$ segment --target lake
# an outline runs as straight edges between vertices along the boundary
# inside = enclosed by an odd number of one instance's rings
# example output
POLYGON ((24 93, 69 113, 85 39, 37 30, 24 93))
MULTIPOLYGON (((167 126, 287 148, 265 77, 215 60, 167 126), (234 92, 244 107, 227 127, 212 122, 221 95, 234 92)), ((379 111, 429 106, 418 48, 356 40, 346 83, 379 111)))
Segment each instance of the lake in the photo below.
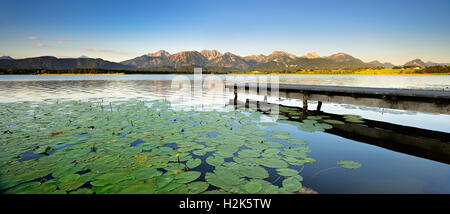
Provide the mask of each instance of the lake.
POLYGON ((320 111, 315 111, 318 101, 309 101, 308 112, 302 114, 302 100, 268 97, 266 102, 280 105, 276 115, 260 109, 252 109, 245 105, 246 100, 262 98, 250 94, 237 96, 241 105, 236 106, 231 101, 235 95, 219 85, 221 80, 236 77, 239 81, 258 80, 275 77, 282 83, 294 84, 419 89, 449 91, 450 77, 435 75, 410 75, 406 76, 384 75, 273 75, 268 77, 256 75, 203 75, 203 79, 218 79, 199 90, 190 91, 196 86, 194 75, 50 75, 46 76, 6 75, 0 77, 1 136, 0 192, 7 193, 240 193, 450 193, 450 158, 448 151, 435 150, 440 146, 448 148, 450 132, 450 115, 323 102, 320 111), (185 81, 190 87, 181 87, 178 83, 185 81))

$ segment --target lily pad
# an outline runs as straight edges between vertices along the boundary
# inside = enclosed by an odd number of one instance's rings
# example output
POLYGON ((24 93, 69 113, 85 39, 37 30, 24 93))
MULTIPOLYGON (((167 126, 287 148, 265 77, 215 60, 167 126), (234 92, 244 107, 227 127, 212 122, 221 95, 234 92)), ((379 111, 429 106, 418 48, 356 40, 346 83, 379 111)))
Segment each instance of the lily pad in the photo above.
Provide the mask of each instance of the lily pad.
POLYGON ((202 163, 201 159, 197 158, 193 159, 190 159, 190 160, 186 162, 186 165, 187 167, 192 169, 197 167, 198 166, 202 163))
POLYGON ((260 164, 267 167, 272 168, 285 168, 289 165, 286 162, 280 159, 274 158, 263 158, 259 160, 260 164))
POLYGON ((206 162, 210 165, 215 166, 219 166, 224 163, 224 159, 220 157, 210 156, 206 159, 206 162))
POLYGON ((193 194, 198 194, 203 192, 207 190, 209 186, 210 185, 206 182, 198 181, 197 182, 193 182, 188 184, 187 189, 188 187, 188 193, 193 194))
POLYGON ((183 172, 179 174, 175 175, 175 182, 182 183, 187 183, 195 180, 201 176, 201 172, 197 171, 186 171, 188 172, 183 172))
POLYGON ((289 177, 293 176, 298 175, 298 171, 293 169, 285 168, 280 168, 282 169, 277 169, 278 174, 282 176, 289 177))
POLYGON ((337 164, 344 168, 351 169, 356 169, 361 167, 362 165, 363 164, 353 161, 344 160, 342 161, 338 161, 337 164))
POLYGON ((291 177, 283 180, 282 185, 283 185, 283 189, 289 192, 295 192, 299 191, 302 187, 302 185, 300 181, 296 178, 295 177, 291 177))
POLYGON ((246 166, 244 165, 239 167, 239 172, 242 176, 250 178, 255 178, 264 179, 269 177, 269 173, 262 167, 258 166, 246 166))
POLYGON ((64 176, 59 179, 59 181, 63 183, 76 181, 77 180, 81 177, 80 176, 79 174, 71 174, 64 176))
POLYGON ((252 194, 259 192, 262 188, 262 185, 259 183, 254 181, 250 181, 248 182, 244 185, 245 190, 249 193, 252 194))
POLYGON ((147 183, 143 183, 145 184, 140 184, 132 186, 130 186, 118 192, 120 194, 151 194, 155 193, 156 189, 156 185, 155 184, 147 183))

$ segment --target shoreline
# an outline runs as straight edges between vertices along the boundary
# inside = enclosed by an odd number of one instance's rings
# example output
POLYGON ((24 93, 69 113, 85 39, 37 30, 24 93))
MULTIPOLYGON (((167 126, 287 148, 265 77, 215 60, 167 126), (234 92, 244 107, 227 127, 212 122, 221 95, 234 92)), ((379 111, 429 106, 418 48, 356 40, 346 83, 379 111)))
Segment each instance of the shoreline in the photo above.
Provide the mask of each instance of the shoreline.
MULTIPOLYGON (((405 75, 403 76, 416 75, 450 75, 450 73, 409 73, 405 74, 393 73, 387 73, 383 74, 377 73, 369 74, 371 73, 351 73, 347 74, 319 73, 222 73, 224 74, 218 73, 203 73, 203 75, 340 75, 344 76, 357 75, 393 75, 400 76, 405 75)), ((74 73, 54 74, 0 74, 0 76, 4 76, 7 75, 11 76, 20 75, 37 76, 52 75, 192 75, 195 73, 191 72, 193 73, 153 73, 155 74, 147 73, 140 74, 136 73, 132 74, 120 73, 74 73)))

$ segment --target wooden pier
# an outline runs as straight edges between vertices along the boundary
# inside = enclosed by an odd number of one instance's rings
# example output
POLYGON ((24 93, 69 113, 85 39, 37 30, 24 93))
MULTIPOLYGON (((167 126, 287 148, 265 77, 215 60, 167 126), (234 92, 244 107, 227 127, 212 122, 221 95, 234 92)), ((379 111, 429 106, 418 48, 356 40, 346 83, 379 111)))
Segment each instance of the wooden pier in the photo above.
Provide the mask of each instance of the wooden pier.
POLYGON ((303 100, 303 108, 307 108, 308 100, 313 100, 318 101, 318 110, 320 110, 322 102, 326 102, 384 108, 397 109, 424 112, 443 114, 450 114, 450 91, 427 90, 409 89, 380 88, 358 87, 325 86, 311 85, 285 84, 272 85, 268 84, 263 86, 255 83, 239 83, 235 84, 227 84, 226 88, 233 90, 236 101, 239 93, 245 92, 270 96, 272 95, 272 90, 278 90, 278 97, 298 99, 303 100))

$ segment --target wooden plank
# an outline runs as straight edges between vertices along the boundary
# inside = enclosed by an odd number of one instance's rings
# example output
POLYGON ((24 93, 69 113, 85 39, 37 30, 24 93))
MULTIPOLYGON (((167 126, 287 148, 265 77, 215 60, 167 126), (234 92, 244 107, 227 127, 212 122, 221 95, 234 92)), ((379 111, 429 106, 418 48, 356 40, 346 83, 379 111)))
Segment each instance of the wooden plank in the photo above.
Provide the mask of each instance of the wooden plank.
MULTIPOLYGON (((450 91, 429 90, 411 89, 382 88, 360 87, 334 86, 309 85, 289 84, 279 84, 278 87, 279 91, 301 91, 315 93, 334 93, 353 94, 357 94, 395 96, 422 98, 443 99, 450 99, 450 91)), ((243 84, 237 84, 239 88, 240 87, 244 87, 249 90, 249 86, 248 82, 243 84)), ((236 84, 226 85, 226 88, 231 88, 236 87, 236 84)), ((271 84, 266 84, 269 91, 271 84)))

